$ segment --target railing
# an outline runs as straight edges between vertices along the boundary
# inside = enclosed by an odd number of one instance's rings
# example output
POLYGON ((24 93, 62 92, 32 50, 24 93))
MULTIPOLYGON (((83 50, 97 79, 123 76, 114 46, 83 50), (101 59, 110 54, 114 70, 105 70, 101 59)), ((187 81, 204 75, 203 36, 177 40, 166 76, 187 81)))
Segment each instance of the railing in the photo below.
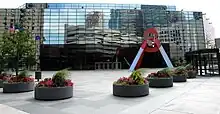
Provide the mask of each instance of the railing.
POLYGON ((116 69, 121 69, 121 62, 95 62, 95 70, 103 70, 116 69))
POLYGON ((219 77, 220 71, 219 73, 220 69, 220 57, 219 50, 217 49, 206 49, 202 50, 199 50, 191 52, 188 52, 187 51, 186 56, 188 60, 188 62, 191 62, 196 70, 198 71, 198 75, 203 76, 214 76, 218 75, 219 77))

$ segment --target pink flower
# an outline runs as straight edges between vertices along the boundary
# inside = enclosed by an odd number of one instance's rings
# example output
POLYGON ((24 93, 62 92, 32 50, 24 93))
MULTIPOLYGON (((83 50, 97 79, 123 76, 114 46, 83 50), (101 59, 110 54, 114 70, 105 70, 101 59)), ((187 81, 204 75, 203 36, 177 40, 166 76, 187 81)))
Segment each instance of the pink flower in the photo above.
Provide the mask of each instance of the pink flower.
POLYGON ((45 81, 45 85, 48 87, 52 87, 53 83, 53 81, 51 80, 47 80, 49 81, 45 81))
POLYGON ((23 82, 33 82, 34 80, 34 78, 25 77, 24 79, 23 77, 23 82))
POLYGON ((71 80, 66 80, 65 82, 65 86, 73 86, 73 84, 71 80))

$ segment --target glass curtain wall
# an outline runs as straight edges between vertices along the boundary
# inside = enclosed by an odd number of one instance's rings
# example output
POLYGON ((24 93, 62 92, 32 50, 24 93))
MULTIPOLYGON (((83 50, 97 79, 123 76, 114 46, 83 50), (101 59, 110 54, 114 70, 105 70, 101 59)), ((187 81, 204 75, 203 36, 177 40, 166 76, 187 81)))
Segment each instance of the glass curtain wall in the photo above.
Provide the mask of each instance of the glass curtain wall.
POLYGON ((176 6, 154 5, 126 4, 74 4, 51 3, 47 4, 32 4, 33 8, 43 9, 42 33, 41 37, 46 38, 41 47, 41 57, 43 58, 41 64, 46 67, 52 67, 50 66, 46 66, 45 62, 50 61, 53 63, 55 67, 59 68, 70 67, 74 69, 95 69, 95 64, 99 62, 112 62, 107 66, 102 66, 102 68, 112 66, 111 64, 121 63, 122 68, 128 68, 132 61, 143 39, 143 33, 147 28, 156 27, 159 33, 159 38, 162 43, 169 44, 168 49, 171 58, 178 57, 183 57, 185 52, 192 50, 202 49, 205 48, 205 42, 202 17, 202 12, 196 12, 176 11, 176 6), (127 50, 134 50, 133 52, 125 51, 127 50))

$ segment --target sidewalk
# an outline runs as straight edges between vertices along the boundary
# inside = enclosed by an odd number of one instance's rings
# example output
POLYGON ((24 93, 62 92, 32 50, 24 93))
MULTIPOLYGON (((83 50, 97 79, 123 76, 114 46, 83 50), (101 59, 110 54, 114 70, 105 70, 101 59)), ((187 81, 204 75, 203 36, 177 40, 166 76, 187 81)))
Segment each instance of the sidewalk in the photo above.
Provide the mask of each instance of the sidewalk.
MULTIPOLYGON (((71 79, 75 82, 74 91, 74 97, 70 99, 63 100, 57 101, 37 101, 33 99, 33 92, 12 94, 3 94, 0 88, 0 105, 0 114, 12 114, 7 112, 15 109, 23 111, 27 113, 23 113, 19 112, 17 113, 13 112, 13 114, 25 114, 29 113, 32 114, 220 114, 220 77, 214 77, 210 78, 206 77, 201 77, 194 79, 190 79, 185 83, 174 83, 174 87, 170 88, 165 88, 161 89, 157 88, 150 88, 150 95, 145 97, 135 98, 124 98, 116 97, 112 95, 112 83, 120 77, 128 75, 130 73, 125 70, 119 70, 115 71, 72 71, 71 79), (10 106, 7 108, 3 107, 10 106), (1 112, 3 110, 6 112, 1 112)), ((44 77, 48 77, 52 75, 52 72, 43 72, 44 77)), ((146 69, 146 73, 154 71, 154 69, 146 69)))

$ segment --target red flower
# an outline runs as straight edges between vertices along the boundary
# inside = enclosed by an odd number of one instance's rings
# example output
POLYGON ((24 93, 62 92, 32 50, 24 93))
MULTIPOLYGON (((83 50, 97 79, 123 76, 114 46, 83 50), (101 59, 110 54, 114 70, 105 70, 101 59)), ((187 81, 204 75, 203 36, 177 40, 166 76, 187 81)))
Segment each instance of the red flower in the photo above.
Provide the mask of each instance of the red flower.
POLYGON ((51 80, 46 81, 44 82, 45 86, 50 87, 52 87, 53 83, 53 81, 51 80))
POLYGON ((128 80, 129 85, 130 84, 134 83, 134 80, 133 79, 129 77, 128 80))
POLYGON ((126 81, 130 80, 126 77, 122 77, 117 80, 120 82, 126 81))
POLYGON ((43 86, 45 85, 45 82, 43 81, 41 81, 37 84, 43 86))
MULTIPOLYGON (((44 80, 39 82, 37 85, 39 87, 57 87, 56 84, 56 82, 55 84, 51 78, 45 78, 44 80)), ((65 80, 64 85, 65 86, 73 86, 73 82, 70 80, 65 80)))
POLYGON ((148 81, 147 79, 144 79, 144 80, 145 85, 148 81))
POLYGON ((73 84, 71 80, 65 80, 65 86, 73 86, 73 84))
POLYGON ((152 75, 156 75, 158 73, 151 73, 152 75))
POLYGON ((28 82, 28 78, 24 78, 23 81, 24 82, 28 82))
POLYGON ((154 77, 158 74, 156 73, 151 73, 147 76, 150 77, 154 77))

